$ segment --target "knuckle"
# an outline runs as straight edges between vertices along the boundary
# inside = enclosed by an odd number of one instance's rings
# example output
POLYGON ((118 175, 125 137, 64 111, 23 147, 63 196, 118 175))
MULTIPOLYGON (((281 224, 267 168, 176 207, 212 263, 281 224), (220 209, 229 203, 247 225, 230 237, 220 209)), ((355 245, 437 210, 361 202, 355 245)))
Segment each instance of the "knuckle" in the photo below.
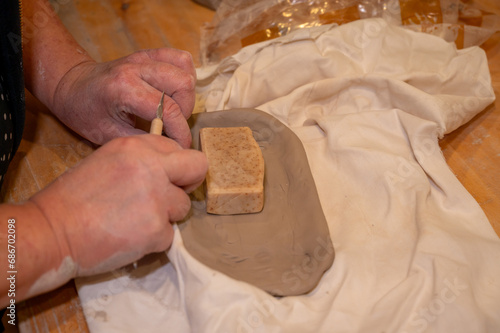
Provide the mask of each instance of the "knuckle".
POLYGON ((150 58, 149 54, 150 50, 139 50, 129 55, 125 58, 127 63, 132 63, 136 64, 137 63, 141 63, 145 61, 150 59, 150 58))
POLYGON ((196 80, 192 75, 186 74, 188 75, 183 75, 179 82, 179 86, 180 90, 190 91, 194 91, 196 82, 196 80))
MULTIPOLYGON (((153 223, 150 230, 150 236, 154 238, 158 237, 158 235, 162 235, 164 234, 166 230, 165 225, 161 220, 162 219, 156 219, 155 222, 157 223, 153 223)), ((157 215, 160 216, 164 214, 159 213, 162 211, 161 206, 158 206, 156 210, 158 213, 157 215)))
POLYGON ((185 66, 193 66, 194 68, 193 62, 193 58, 191 54, 191 53, 188 52, 183 50, 180 50, 178 57, 181 64, 185 66))
POLYGON ((173 208, 169 215, 171 220, 174 221, 179 221, 183 219, 188 213, 191 207, 191 202, 188 196, 188 195, 183 192, 182 191, 179 195, 179 203, 174 207, 173 208))
POLYGON ((114 75, 113 75, 116 81, 116 83, 121 84, 126 84, 130 82, 133 77, 133 75, 132 75, 135 71, 134 69, 135 65, 126 63, 120 65, 116 67, 114 71, 114 75))
POLYGON ((113 148, 118 150, 119 151, 132 151, 136 149, 140 144, 140 138, 137 136, 126 136, 122 137, 119 137, 111 141, 110 144, 113 148))
MULTIPOLYGON (((118 91, 127 91, 127 87, 133 86, 136 79, 135 69, 133 67, 136 65, 124 63, 123 64, 119 64, 109 69, 108 75, 108 79, 103 92, 107 94, 118 91)), ((119 97, 125 97, 123 96, 116 96, 119 97)))
POLYGON ((176 118, 181 114, 181 110, 179 105, 175 102, 172 100, 167 101, 169 102, 165 101, 164 108, 164 114, 163 116, 165 121, 170 121, 176 118))
POLYGON ((169 152, 172 153, 176 153, 180 151, 182 151, 182 147, 179 144, 179 143, 172 139, 168 138, 165 138, 168 140, 165 140, 161 141, 165 143, 165 147, 168 148, 169 152))

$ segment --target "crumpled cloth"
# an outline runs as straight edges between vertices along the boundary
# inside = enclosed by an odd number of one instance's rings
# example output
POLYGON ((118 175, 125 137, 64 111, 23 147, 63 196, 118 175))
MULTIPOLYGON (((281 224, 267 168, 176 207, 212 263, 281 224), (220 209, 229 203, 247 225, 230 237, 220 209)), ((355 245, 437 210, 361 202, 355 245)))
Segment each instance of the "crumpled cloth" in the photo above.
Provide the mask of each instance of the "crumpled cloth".
POLYGON ((480 207, 448 168, 437 140, 465 123, 495 100, 485 53, 478 46, 460 50, 436 37, 391 26, 379 19, 368 19, 339 26, 299 30, 282 38, 248 47, 214 67, 199 69, 199 92, 205 96, 207 111, 236 108, 255 108, 269 113, 291 128, 303 142, 336 252, 335 262, 313 291, 303 296, 276 298, 248 284, 234 280, 199 263, 186 251, 178 228, 168 256, 158 255, 136 269, 125 269, 105 275, 76 281, 91 332, 399 332, 499 332, 500 325, 500 241, 480 207))

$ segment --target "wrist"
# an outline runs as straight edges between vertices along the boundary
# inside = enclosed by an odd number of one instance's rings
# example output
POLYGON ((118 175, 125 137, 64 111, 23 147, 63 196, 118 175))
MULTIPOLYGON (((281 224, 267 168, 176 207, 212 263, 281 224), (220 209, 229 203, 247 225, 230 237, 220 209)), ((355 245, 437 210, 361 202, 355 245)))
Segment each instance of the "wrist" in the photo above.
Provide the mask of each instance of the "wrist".
POLYGON ((85 77, 92 69, 96 63, 92 58, 83 58, 67 69, 67 70, 59 79, 55 86, 49 102, 47 103, 47 107, 61 120, 64 122, 64 116, 66 112, 70 112, 66 103, 73 101, 75 97, 71 95, 72 90, 80 88, 74 86, 78 82, 83 82, 85 77))
MULTIPOLYGON (((30 215, 26 217, 31 223, 32 228, 28 239, 34 239, 33 246, 32 250, 41 253, 40 260, 43 265, 50 270, 58 270, 63 264, 67 265, 69 261, 73 262, 73 259, 70 245, 66 236, 64 226, 59 223, 59 220, 54 218, 51 213, 46 210, 44 205, 38 201, 35 197, 29 199, 24 205, 26 210, 30 215)), ((76 267, 70 272, 66 270, 67 280, 76 277, 77 268, 76 267)))
POLYGON ((42 231, 46 239, 43 243, 50 251, 53 255, 54 262, 61 262, 64 257, 71 256, 71 249, 67 238, 65 234, 64 225, 62 225, 57 217, 52 211, 57 210, 57 204, 53 203, 48 207, 44 200, 39 200, 38 194, 28 200, 25 204, 28 209, 27 210, 31 212, 33 219, 37 224, 37 230, 42 231))
POLYGON ((29 219, 37 224, 32 229, 39 235, 37 237, 33 235, 30 239, 36 239, 36 243, 33 243, 34 247, 33 251, 39 252, 40 264, 36 265, 41 266, 36 278, 31 285, 26 294, 27 298, 32 297, 59 287, 76 277, 78 268, 72 257, 69 245, 64 233, 64 228, 53 221, 46 213, 43 207, 38 204, 36 200, 30 199, 25 205, 31 215, 29 219))
MULTIPOLYGON (((30 200, 21 204, 0 204, 0 222, 12 224, 10 235, 14 233, 12 238, 13 242, 9 242, 14 258, 9 270, 19 272, 16 279, 16 287, 15 294, 17 300, 22 300, 59 287, 71 279, 76 275, 77 268, 69 254, 67 244, 60 241, 57 230, 50 222, 37 204, 30 200)), ((7 230, 7 226, 2 225, 2 230, 7 230)), ((0 284, 3 291, 5 282, 0 284)), ((4 305, 4 298, 0 302, 4 305)))

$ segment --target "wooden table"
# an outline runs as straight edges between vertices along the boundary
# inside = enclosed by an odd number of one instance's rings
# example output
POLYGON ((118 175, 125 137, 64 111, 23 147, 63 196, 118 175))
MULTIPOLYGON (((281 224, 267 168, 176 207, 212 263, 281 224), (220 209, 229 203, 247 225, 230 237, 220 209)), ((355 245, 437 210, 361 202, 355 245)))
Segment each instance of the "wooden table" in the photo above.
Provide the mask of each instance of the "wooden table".
MULTIPOLYGON (((199 56, 200 26, 212 19, 214 12, 189 0, 76 0, 72 1, 58 1, 58 14, 72 34, 96 60, 105 61, 124 56, 138 49, 168 46, 189 51, 194 55, 196 65, 200 65, 199 56)), ((40 190, 68 168, 92 152, 93 148, 84 140, 59 123, 36 99, 28 95, 25 133, 19 150, 8 173, 2 194, 6 201, 23 201, 40 190)), ((500 236, 500 101, 496 101, 468 123, 444 138, 440 144, 447 162, 458 178, 482 207, 496 232, 500 236)), ((56 290, 24 302, 19 309, 18 315, 22 321, 20 332, 88 332, 74 284, 70 283, 56 290)), ((499 97, 500 87, 500 32, 482 46, 487 51, 495 94, 499 97)), ((500 15, 500 5, 494 0, 480 0, 489 10, 500 15)))

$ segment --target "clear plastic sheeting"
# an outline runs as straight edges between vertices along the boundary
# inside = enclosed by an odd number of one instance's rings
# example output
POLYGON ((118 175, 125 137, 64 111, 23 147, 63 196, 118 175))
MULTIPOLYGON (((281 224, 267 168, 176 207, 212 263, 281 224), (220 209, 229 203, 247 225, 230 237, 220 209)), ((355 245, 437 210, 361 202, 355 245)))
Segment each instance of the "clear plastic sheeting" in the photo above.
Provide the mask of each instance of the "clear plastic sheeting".
POLYGON ((202 29, 201 53, 203 65, 217 63, 224 58, 235 53, 245 46, 283 36, 294 30, 329 24, 342 25, 356 20, 377 17, 385 19, 389 23, 403 26, 415 31, 425 32, 439 36, 450 42, 455 42, 458 48, 463 48, 483 44, 495 31, 500 30, 500 17, 484 11, 467 1, 451 0, 324 0, 251 0, 247 1, 233 0, 221 0, 213 20, 202 29))

